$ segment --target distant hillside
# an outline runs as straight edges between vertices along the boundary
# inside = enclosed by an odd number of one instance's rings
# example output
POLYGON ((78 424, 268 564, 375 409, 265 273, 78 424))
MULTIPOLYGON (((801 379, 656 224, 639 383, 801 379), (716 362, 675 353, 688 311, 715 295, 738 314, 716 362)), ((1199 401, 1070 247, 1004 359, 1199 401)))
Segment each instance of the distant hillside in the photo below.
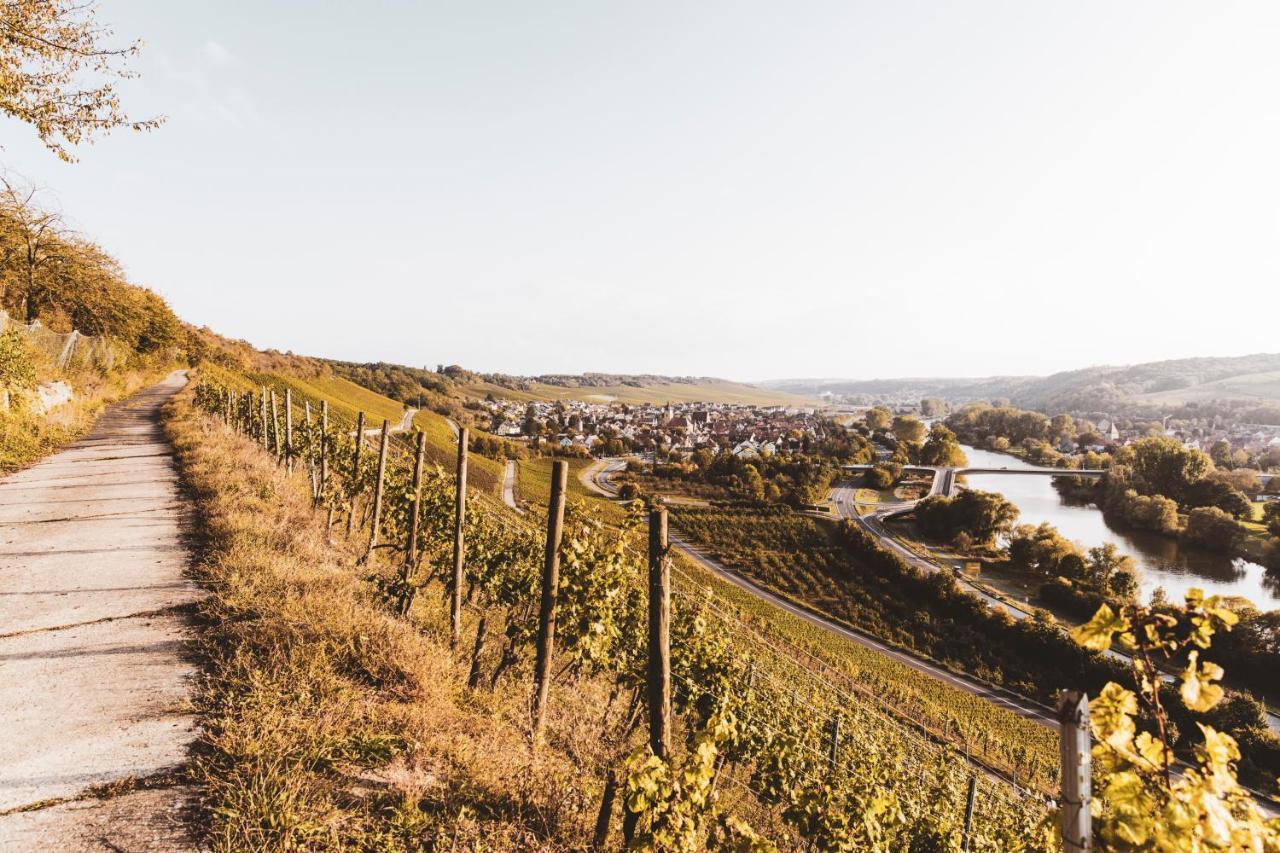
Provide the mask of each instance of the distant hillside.
POLYGON ((1029 408, 1061 410, 1111 410, 1129 407, 1155 406, 1166 407, 1187 403, 1231 400, 1262 403, 1280 401, 1280 353, 1236 357, 1179 359, 1126 366, 1097 366, 1040 377, 1022 376, 975 378, 916 378, 865 380, 834 380, 808 379, 762 382, 762 387, 795 394, 814 395, 825 393, 882 397, 937 397, 959 402, 977 399, 1007 398, 1016 405, 1029 408))
POLYGON ((328 365, 337 374, 400 401, 414 405, 420 400, 424 406, 440 411, 490 396, 518 400, 574 400, 629 403, 702 402, 766 405, 813 405, 812 397, 709 377, 680 377, 591 373, 564 375, 521 376, 473 372, 456 365, 440 366, 435 371, 387 363, 358 363, 330 361, 328 365))

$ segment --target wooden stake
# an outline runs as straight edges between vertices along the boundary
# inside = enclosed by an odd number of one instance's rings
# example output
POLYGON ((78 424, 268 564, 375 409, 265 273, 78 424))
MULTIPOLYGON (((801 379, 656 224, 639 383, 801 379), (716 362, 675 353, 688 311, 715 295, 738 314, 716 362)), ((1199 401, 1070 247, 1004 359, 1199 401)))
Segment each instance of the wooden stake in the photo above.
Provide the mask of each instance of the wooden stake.
POLYGON ((276 392, 272 388, 270 395, 271 431, 272 431, 274 451, 277 458, 278 464, 281 459, 283 451, 276 392))
POLYGON ((533 717, 532 734, 535 745, 542 741, 545 724, 546 706, 549 688, 552 655, 554 650, 556 600, 558 595, 559 550, 562 541, 567 473, 567 463, 563 460, 555 460, 553 467, 549 503, 541 601, 535 665, 535 688, 533 700, 533 717))
POLYGON ((618 786, 618 779, 616 770, 611 767, 607 774, 593 840, 593 850, 605 850, 607 845, 610 823, 618 786))
POLYGON ((966 808, 962 838, 962 853, 968 853, 970 846, 972 823, 974 812, 976 796, 977 776, 973 775, 969 779, 966 808))
POLYGON ((363 440, 365 417, 364 412, 360 411, 357 418, 353 464, 352 485, 346 529, 347 536, 351 536, 356 510, 357 491, 360 481, 360 460, 363 440))
POLYGON ((836 711, 832 718, 828 760, 828 772, 829 776, 834 775, 838 760, 838 755, 841 731, 841 715, 839 711, 836 711))
POLYGON ((452 583, 451 626, 450 644, 452 648, 456 649, 460 641, 465 548, 464 535, 466 508, 466 496, 468 449, 468 429, 464 426, 459 430, 458 439, 455 488, 455 510, 452 583))
POLYGON ((1065 851, 1087 851, 1092 849, 1091 814, 1091 742, 1088 698, 1083 692, 1071 690, 1064 693, 1058 708, 1060 728, 1061 790, 1061 830, 1065 851))
POLYGON ((324 399, 321 403, 320 432, 319 451, 320 464, 318 500, 323 493, 327 485, 328 463, 327 447, 328 443, 328 401, 324 399))
POLYGON ((651 510, 649 516, 648 562, 649 570, 648 647, 648 685, 650 746, 654 756, 667 761, 671 754, 671 673, 669 628, 670 614, 670 564, 667 558, 668 542, 668 520, 666 507, 658 507, 651 510))
POLYGON ((409 531, 405 549, 405 557, 402 575, 404 580, 408 581, 416 563, 420 524, 420 506, 426 439, 425 432, 419 431, 416 438, 415 458, 412 479, 413 494, 411 503, 409 531))
POLYGON ((313 428, 312 417, 309 400, 304 400, 304 408, 307 442, 307 461, 314 507, 319 498, 316 459, 315 442, 315 434, 313 428))
POLYGON ((379 455, 376 476, 374 498, 371 517, 371 529, 369 542, 366 560, 378 543, 384 486, 384 481, 389 433, 389 421, 384 419, 381 431, 379 455))
POLYGON ((291 388, 286 388, 284 403, 285 414, 284 454, 287 472, 292 475, 293 469, 293 432, 291 388))
POLYGON ((269 450, 268 413, 268 402, 266 386, 264 385, 261 390, 261 398, 260 402, 261 414, 261 439, 264 450, 269 450))

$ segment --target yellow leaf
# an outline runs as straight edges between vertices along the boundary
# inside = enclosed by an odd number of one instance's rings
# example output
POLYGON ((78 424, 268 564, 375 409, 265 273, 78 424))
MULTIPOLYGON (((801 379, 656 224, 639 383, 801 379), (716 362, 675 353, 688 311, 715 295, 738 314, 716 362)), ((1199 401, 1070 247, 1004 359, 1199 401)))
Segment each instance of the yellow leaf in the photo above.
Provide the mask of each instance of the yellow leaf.
POLYGON ((1193 711, 1203 712, 1212 708, 1222 699, 1224 692, 1220 686, 1210 683, 1222 678, 1223 670, 1218 665, 1208 662, 1198 668, 1198 651, 1194 651, 1189 654, 1188 667, 1184 673, 1181 688, 1181 696, 1186 707, 1193 711))
POLYGON ((1091 620, 1075 629, 1070 634, 1081 646, 1098 651, 1106 651, 1111 647, 1113 634, 1129 631, 1130 622, 1124 615, 1113 612, 1109 605, 1102 604, 1091 620))

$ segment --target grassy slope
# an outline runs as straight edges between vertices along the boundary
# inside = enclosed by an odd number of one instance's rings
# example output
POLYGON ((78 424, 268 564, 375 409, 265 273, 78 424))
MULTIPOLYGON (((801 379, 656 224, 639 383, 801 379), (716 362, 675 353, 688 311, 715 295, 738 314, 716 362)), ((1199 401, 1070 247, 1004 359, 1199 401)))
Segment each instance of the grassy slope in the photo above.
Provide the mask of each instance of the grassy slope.
MULTIPOLYGON (((369 429, 378 426, 383 418, 398 426, 406 408, 400 403, 345 379, 335 377, 319 378, 303 378, 278 374, 258 374, 251 377, 244 377, 213 365, 205 365, 200 369, 212 379, 243 391, 255 391, 261 383, 276 388, 279 393, 286 385, 304 398, 328 400, 332 416, 344 424, 354 423, 359 411, 364 411, 369 429)), ((456 440, 446 420, 437 413, 423 411, 415 414, 414 425, 427 434, 427 458, 447 470, 453 470, 456 458, 456 440)), ((469 456, 468 480, 471 487, 487 494, 500 496, 503 473, 503 464, 471 452, 469 456)))
POLYGON ((1203 402, 1227 398, 1275 401, 1280 399, 1280 370, 1236 376, 1179 389, 1138 395, 1135 399, 1142 402, 1176 405, 1188 402, 1203 402))
POLYGON ((700 402, 765 405, 813 406, 815 402, 809 398, 732 382, 707 382, 698 384, 669 383, 643 387, 623 386, 605 386, 572 388, 535 383, 531 389, 518 391, 487 383, 477 383, 463 387, 467 393, 480 398, 490 393, 495 397, 522 401, 541 400, 578 400, 590 402, 657 403, 700 402))

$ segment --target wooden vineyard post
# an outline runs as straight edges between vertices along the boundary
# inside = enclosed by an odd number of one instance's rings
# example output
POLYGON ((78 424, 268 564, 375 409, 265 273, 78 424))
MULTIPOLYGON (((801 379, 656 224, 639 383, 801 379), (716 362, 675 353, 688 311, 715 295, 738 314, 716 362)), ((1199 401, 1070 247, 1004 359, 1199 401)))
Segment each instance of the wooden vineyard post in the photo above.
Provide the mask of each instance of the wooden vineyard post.
POLYGON ((1058 717, 1060 725, 1061 793, 1061 831, 1066 852, 1092 850, 1091 813, 1091 743, 1088 698, 1082 691, 1065 691, 1058 708, 1058 717))
POLYGON ((834 775, 837 765, 841 732, 841 723, 842 715, 838 710, 832 715, 828 760, 828 776, 834 775))
POLYGON ((648 562, 649 593, 648 598, 648 665, 647 669, 650 747, 655 756, 665 761, 671 756, 671 715, 672 711, 670 645, 670 564, 668 558, 668 516, 666 507, 656 507, 649 512, 648 562))
POLYGON ((270 393, 270 406, 271 428, 273 443, 273 449, 277 459, 277 464, 281 461, 283 449, 279 417, 278 404, 276 392, 273 388, 270 393))
POLYGON ((379 531, 383 497, 385 472, 389 433, 389 421, 384 418, 381 431, 379 454, 376 475, 374 498, 371 514, 371 529, 368 547, 365 558, 369 557, 378 544, 379 531))
POLYGON ((962 840, 962 853, 968 853, 970 846, 971 835, 976 796, 977 778, 976 774, 970 777, 968 788, 962 840))
MULTIPOLYGON (((320 485, 317 500, 325 499, 328 475, 328 448, 329 440, 328 417, 328 401, 324 399, 321 403, 320 452, 320 485)), ((327 511, 326 524, 326 531, 331 530, 333 519, 333 508, 330 504, 327 511)))
POLYGON ((455 508, 452 583, 451 622, 450 645, 455 650, 460 642, 464 559, 465 553, 464 531, 465 525, 468 446, 468 429, 464 427, 459 429, 458 438, 455 491, 455 508))
POLYGON ((319 453, 319 491, 316 496, 322 494, 327 485, 328 463, 328 401, 324 399, 321 403, 319 453))
POLYGON ((548 512, 547 529, 535 667, 535 686, 533 705, 532 737, 535 744, 542 742, 554 644, 556 600, 558 595, 559 551, 563 534, 567 464, 564 460, 555 460, 553 467, 548 512))
POLYGON ((268 398, 265 384, 261 389, 260 410, 261 408, 261 439, 264 450, 269 450, 268 411, 268 398))
POLYGON ((231 423, 231 416, 232 406, 230 389, 224 387, 223 392, 223 418, 224 426, 230 427, 231 423))
POLYGON ((291 388, 286 388, 284 400, 284 415, 285 427, 283 448, 287 472, 292 475, 293 469, 293 458, 294 454, 293 435, 292 404, 291 388))
POLYGON ((365 416, 363 411, 359 411, 357 418, 353 458, 352 491, 350 498, 346 530, 348 537, 352 533, 354 520, 356 513, 356 500, 360 479, 360 466, 363 443, 365 416))
POLYGON ((304 411, 307 441, 307 459, 313 503, 313 508, 318 501, 319 495, 317 473, 315 443, 315 437, 309 400, 304 400, 304 411))
POLYGON ((419 431, 416 438, 415 457, 412 479, 412 497, 409 528, 405 551, 405 558, 401 576, 405 586, 400 609, 401 614, 407 613, 411 599, 408 592, 408 587, 416 563, 420 525, 420 511, 423 471, 426 441, 425 432, 419 431))

